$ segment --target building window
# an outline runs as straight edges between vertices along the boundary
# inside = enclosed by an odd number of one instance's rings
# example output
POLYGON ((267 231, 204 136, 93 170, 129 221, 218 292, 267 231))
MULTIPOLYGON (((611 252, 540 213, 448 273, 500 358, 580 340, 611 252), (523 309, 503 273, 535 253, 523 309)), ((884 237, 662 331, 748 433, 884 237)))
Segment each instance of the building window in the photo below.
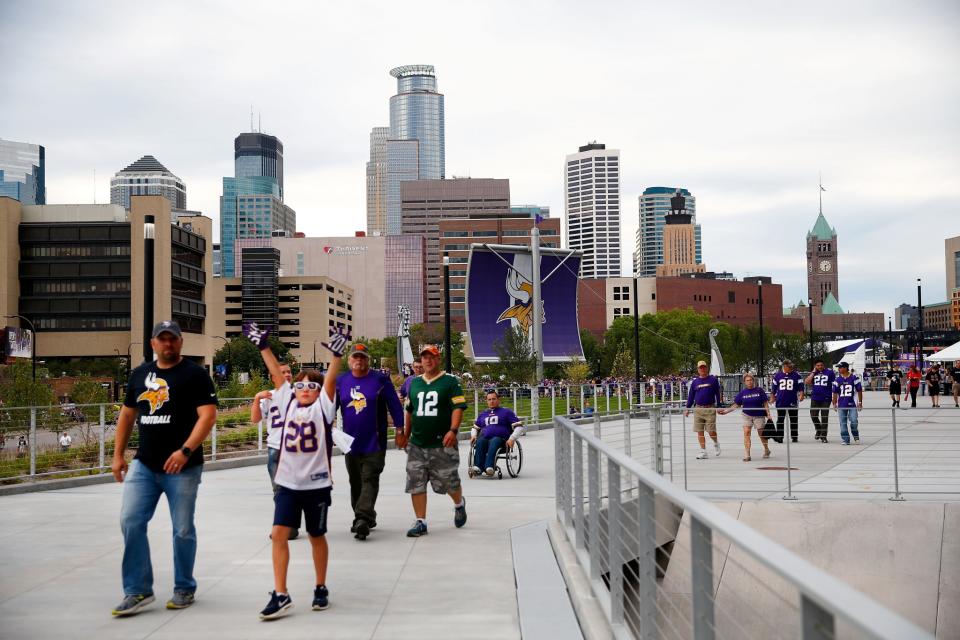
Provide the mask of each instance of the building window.
POLYGON ((731 303, 735 303, 736 301, 735 292, 733 291, 728 291, 728 302, 731 303))

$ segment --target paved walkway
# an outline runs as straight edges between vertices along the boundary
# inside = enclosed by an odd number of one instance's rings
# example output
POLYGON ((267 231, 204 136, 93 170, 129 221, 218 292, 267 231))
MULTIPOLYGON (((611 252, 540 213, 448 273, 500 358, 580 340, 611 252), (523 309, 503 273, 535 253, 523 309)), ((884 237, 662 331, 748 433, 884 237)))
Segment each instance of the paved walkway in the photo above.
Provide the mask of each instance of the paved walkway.
MULTIPOLYGON (((301 539, 291 542, 290 590, 296 606, 289 617, 270 623, 259 622, 257 615, 272 588, 271 549, 267 536, 272 518, 272 498, 265 468, 261 466, 205 473, 198 503, 198 602, 193 608, 175 613, 162 607, 172 588, 170 518, 162 500, 150 530, 158 603, 131 619, 112 619, 109 609, 121 599, 119 513, 121 486, 110 484, 0 498, 0 638, 125 638, 257 638, 261 637, 347 639, 520 638, 520 632, 510 535, 511 528, 554 517, 553 431, 531 432, 522 441, 526 457, 520 478, 464 480, 470 520, 464 529, 455 530, 450 498, 431 494, 428 515, 430 535, 414 540, 403 535, 413 519, 409 499, 403 492, 405 453, 389 451, 379 505, 379 527, 361 544, 348 531, 351 520, 348 489, 342 458, 335 458, 334 474, 337 481, 329 523, 331 608, 323 612, 311 612, 313 573, 308 541, 301 539)), ((469 443, 461 442, 462 469, 469 443)))

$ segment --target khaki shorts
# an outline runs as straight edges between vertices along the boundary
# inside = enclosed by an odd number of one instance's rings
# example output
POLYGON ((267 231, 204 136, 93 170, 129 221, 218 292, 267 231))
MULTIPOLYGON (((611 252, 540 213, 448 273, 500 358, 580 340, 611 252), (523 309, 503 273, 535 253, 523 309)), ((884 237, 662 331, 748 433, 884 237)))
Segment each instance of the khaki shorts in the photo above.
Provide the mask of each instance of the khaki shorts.
POLYGON ((960 383, 956 382, 955 381, 952 385, 952 395, 956 395, 960 394, 960 383))
POLYGON ((710 432, 716 431, 716 408, 696 407, 694 409, 693 432, 711 431, 710 432))
POLYGON ((435 493, 448 493, 460 488, 461 484, 458 471, 459 467, 459 452, 456 447, 450 448, 441 447, 431 448, 422 448, 409 442, 407 446, 406 483, 406 493, 413 494, 426 493, 428 480, 435 493))
POLYGON ((761 433, 765 426, 767 418, 764 416, 753 416, 743 415, 743 428, 755 428, 761 433))

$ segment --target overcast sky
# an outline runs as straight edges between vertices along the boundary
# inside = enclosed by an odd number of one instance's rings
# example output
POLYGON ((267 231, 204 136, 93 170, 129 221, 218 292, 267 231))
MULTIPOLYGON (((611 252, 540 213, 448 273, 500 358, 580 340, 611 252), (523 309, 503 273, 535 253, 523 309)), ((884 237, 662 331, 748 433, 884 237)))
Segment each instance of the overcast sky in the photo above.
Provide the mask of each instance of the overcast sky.
POLYGON ((446 95, 446 175, 510 178, 512 202, 544 204, 563 216, 563 157, 593 139, 622 151, 623 265, 629 271, 638 216, 637 197, 648 185, 683 186, 695 193, 707 269, 770 275, 785 285, 785 302, 806 298, 805 234, 817 219, 818 171, 824 175, 824 213, 839 232, 840 303, 848 310, 890 312, 897 303, 915 300, 915 278, 924 278, 926 303, 945 299, 944 238, 960 234, 960 6, 959 2, 670 2, 456 2, 419 3, 167 2, 61 2, 5 0, 0 5, 0 56, 5 61, 0 106, 0 137, 46 145, 48 202, 109 202, 109 177, 144 154, 152 154, 187 183, 188 205, 218 220, 221 178, 233 173, 233 137, 250 128, 250 107, 262 115, 262 129, 285 143, 285 201, 297 211, 299 229, 310 235, 350 235, 365 228, 365 167, 370 127, 388 125, 388 102, 396 87, 389 68, 412 63, 435 64, 440 91, 446 95))

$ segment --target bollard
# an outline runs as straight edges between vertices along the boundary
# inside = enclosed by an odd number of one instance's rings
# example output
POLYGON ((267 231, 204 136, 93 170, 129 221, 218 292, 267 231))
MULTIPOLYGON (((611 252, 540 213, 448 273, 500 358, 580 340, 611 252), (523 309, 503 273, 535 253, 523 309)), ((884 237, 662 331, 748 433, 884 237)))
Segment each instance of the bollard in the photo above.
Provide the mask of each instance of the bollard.
POLYGON ((892 435, 894 462, 894 471, 895 493, 893 497, 889 498, 892 501, 903 501, 905 500, 900 492, 899 486, 898 467, 897 429, 896 420, 896 407, 891 408, 892 422, 892 435))
POLYGON ((99 418, 99 444, 98 467, 98 472, 102 473, 104 467, 105 457, 105 405, 100 405, 99 418))

